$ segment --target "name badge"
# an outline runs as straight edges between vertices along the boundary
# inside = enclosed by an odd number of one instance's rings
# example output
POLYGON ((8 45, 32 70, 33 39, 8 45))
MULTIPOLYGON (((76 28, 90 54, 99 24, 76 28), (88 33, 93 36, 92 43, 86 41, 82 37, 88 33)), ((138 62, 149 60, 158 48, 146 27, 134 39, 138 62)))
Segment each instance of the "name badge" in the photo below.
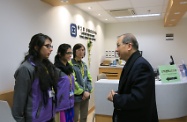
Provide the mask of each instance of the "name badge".
POLYGON ((72 91, 70 91, 70 96, 71 98, 74 94, 74 92, 72 91))
POLYGON ((55 92, 53 90, 50 90, 49 92, 48 90, 49 98, 51 98, 55 96, 55 92))

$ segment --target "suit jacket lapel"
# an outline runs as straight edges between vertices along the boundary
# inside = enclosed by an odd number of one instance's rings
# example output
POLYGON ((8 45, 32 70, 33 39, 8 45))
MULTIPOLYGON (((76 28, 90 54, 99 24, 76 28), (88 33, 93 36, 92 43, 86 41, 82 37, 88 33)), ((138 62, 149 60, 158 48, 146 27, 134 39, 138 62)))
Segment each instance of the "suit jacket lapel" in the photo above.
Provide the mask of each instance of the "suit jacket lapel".
POLYGON ((140 55, 139 51, 135 51, 137 52, 133 53, 126 63, 123 69, 121 74, 119 83, 118 88, 118 92, 119 94, 123 91, 123 87, 124 88, 127 81, 128 75, 135 61, 140 57, 142 56, 140 55))

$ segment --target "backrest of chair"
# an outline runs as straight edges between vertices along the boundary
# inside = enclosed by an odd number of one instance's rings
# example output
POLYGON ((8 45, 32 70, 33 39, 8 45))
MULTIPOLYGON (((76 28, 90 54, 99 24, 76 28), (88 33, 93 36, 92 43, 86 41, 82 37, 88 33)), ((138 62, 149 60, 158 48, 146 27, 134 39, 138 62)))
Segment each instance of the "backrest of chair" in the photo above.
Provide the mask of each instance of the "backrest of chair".
POLYGON ((102 73, 97 76, 97 80, 103 79, 107 79, 107 78, 106 74, 102 73))

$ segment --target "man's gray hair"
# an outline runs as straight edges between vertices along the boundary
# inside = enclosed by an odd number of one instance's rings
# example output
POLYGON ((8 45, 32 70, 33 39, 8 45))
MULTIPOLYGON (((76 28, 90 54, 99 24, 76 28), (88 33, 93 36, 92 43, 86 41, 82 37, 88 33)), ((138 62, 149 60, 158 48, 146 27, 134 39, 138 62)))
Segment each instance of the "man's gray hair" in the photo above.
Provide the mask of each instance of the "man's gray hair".
POLYGON ((122 36, 123 36, 122 43, 127 44, 128 43, 132 43, 132 47, 136 50, 138 50, 139 46, 139 45, 136 38, 133 34, 129 33, 128 33, 118 36, 118 38, 122 36))

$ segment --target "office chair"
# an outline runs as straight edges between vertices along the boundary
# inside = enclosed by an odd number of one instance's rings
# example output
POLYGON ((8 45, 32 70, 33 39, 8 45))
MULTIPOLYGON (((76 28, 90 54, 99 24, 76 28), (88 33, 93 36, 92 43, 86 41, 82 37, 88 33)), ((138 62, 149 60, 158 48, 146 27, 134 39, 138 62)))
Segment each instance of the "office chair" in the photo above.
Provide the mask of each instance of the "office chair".
POLYGON ((103 79, 107 79, 107 78, 106 74, 102 73, 101 73, 97 76, 97 80, 103 79))

